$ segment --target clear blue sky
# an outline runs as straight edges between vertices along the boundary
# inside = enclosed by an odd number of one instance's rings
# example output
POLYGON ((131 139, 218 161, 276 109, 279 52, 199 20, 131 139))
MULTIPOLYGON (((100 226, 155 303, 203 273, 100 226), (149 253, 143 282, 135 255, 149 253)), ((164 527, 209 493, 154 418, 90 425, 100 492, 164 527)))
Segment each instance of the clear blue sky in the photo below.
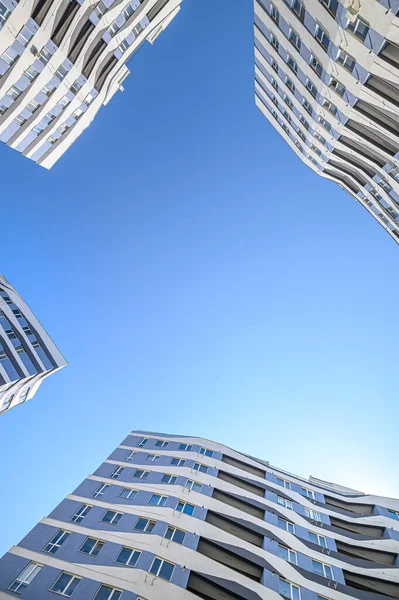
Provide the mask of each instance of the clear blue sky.
POLYGON ((397 339, 398 247, 365 210, 335 184, 318 177, 303 165, 254 106, 252 1, 222 0, 184 0, 180 15, 152 47, 147 44, 131 62, 124 93, 119 93, 55 167, 49 173, 2 145, 2 271, 23 295, 69 361, 69 367, 45 381, 36 398, 0 418, 1 490, 1 555, 93 471, 132 428, 173 432, 212 438, 298 474, 317 476, 368 491, 399 496, 397 471, 398 439, 397 339))

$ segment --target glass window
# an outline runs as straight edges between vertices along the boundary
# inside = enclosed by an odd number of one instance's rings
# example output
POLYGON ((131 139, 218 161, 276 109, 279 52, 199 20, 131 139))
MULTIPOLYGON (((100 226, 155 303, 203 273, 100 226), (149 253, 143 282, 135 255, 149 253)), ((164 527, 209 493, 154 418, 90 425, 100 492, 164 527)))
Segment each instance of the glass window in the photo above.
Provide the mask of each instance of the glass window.
POLYGON ((81 578, 67 573, 63 572, 57 579, 50 589, 52 591, 68 597, 71 596, 81 580, 81 578))
POLYGON ((293 0, 292 7, 293 12, 297 15, 301 22, 303 22, 305 14, 305 10, 303 5, 302 4, 299 0, 293 0))
POLYGON ((117 525, 123 515, 124 514, 111 510, 107 510, 101 519, 102 522, 105 522, 111 524, 117 525))
POLYGON ((306 111, 311 115, 312 115, 313 111, 311 104, 305 99, 303 101, 303 105, 306 111))
POLYGON ((138 444, 138 447, 142 447, 147 443, 148 439, 149 438, 142 438, 138 444))
POLYGON ((330 132, 332 128, 329 122, 326 121, 323 117, 319 117, 319 122, 326 130, 330 132))
POLYGON ((287 499, 280 496, 277 497, 278 504, 285 507, 289 509, 291 509, 293 508, 292 501, 287 499))
POLYGON ((271 61, 271 65, 274 70, 278 73, 278 66, 277 62, 273 59, 271 61))
POLYGON ((49 552, 47 553, 55 554, 57 551, 70 535, 69 532, 63 531, 65 530, 60 529, 47 544, 43 549, 44 552, 49 552))
MULTIPOLYGON (((5 50, 1 56, 2 59, 10 66, 16 61, 19 56, 19 54, 11 47, 10 47, 5 50)), ((1 23, 1 8, 0 9, 0 25, 1 23)), ((0 5, 1 6, 1 2, 0 5)))
POLYGON ((300 121, 304 126, 308 131, 310 127, 310 126, 308 122, 303 116, 302 114, 300 117, 300 121))
POLYGON ((137 492, 136 490, 131 489, 127 488, 123 488, 119 494, 119 497, 122 497, 126 499, 132 499, 136 496, 137 492))
POLYGON ((299 588, 295 585, 280 577, 279 578, 279 593, 286 598, 293 600, 300 600, 300 595, 299 588))
POLYGON ((322 76, 323 70, 321 63, 313 56, 311 56, 310 65, 314 71, 315 71, 319 78, 323 77, 322 76))
POLYGON ((273 20, 277 23, 277 26, 279 23, 279 12, 276 7, 272 4, 271 3, 270 10, 270 15, 273 20))
POLYGON ((196 506, 187 503, 181 500, 179 500, 177 505, 176 508, 179 512, 185 513, 191 515, 193 514, 195 507, 196 506))
POLYGON ((358 17, 352 22, 349 22, 347 28, 350 31, 358 38, 362 41, 364 41, 369 31, 369 26, 362 20, 358 17))
POLYGON ((24 76, 31 82, 39 75, 39 70, 38 70, 32 65, 24 72, 24 76))
POLYGON ((44 46, 41 51, 40 54, 39 59, 42 63, 42 64, 46 65, 50 59, 52 55, 52 53, 49 49, 44 46))
POLYGON ((7 95, 13 99, 16 99, 22 92, 22 90, 16 85, 14 85, 8 90, 7 95))
POLYGON ((213 451, 210 450, 203 447, 202 447, 199 452, 200 454, 210 457, 214 456, 213 455, 213 451))
POLYGON ((291 533, 295 533, 294 524, 283 519, 279 517, 278 516, 277 522, 278 520, 278 527, 291 533))
POLYGON ((135 474, 134 472, 133 477, 139 478, 141 479, 145 479, 148 477, 149 473, 148 471, 144 471, 140 469, 136 469, 135 474))
POLYGON ((149 572, 154 575, 164 579, 168 581, 171 579, 175 565, 162 559, 155 557, 149 572))
POLYGON ((326 109, 332 114, 335 116, 337 115, 338 110, 336 106, 332 104, 329 100, 324 99, 323 106, 326 109))
POLYGON ((399 520, 399 512, 391 510, 388 510, 389 517, 396 520, 399 520))
POLYGON ((40 104, 34 98, 26 107, 26 109, 30 111, 32 114, 39 108, 40 104))
POLYGON ((152 494, 148 502, 150 504, 160 506, 165 506, 166 503, 168 498, 167 496, 163 496, 158 494, 152 494))
POLYGON ((182 545, 185 537, 185 532, 176 528, 172 526, 168 526, 164 536, 165 538, 175 542, 182 545))
POLYGON ((157 440, 155 445, 159 447, 165 447, 169 444, 167 443, 169 442, 161 440, 157 440))
POLYGON ((117 557, 116 562, 129 566, 134 567, 136 564, 142 552, 126 547, 122 547, 122 548, 117 557))
POLYGON ((321 143, 324 145, 326 145, 326 140, 322 135, 317 132, 316 132, 314 137, 321 143))
POLYGON ((287 59, 287 63, 288 65, 295 74, 297 74, 298 68, 297 64, 296 63, 291 56, 288 55, 287 59))
POLYGON ((97 556, 101 549, 104 545, 104 542, 93 538, 88 537, 85 541, 80 548, 80 552, 82 552, 93 556, 97 556))
POLYGON ((176 484, 177 480, 177 476, 173 476, 168 474, 164 474, 161 479, 162 484, 163 483, 172 484, 176 484))
POLYGON ((344 51, 340 49, 337 56, 336 60, 344 66, 348 71, 352 72, 357 62, 344 51))
POLYGON ((148 533, 152 532, 153 529, 156 523, 156 521, 140 517, 136 523, 134 529, 140 531, 146 532, 148 533))
POLYGON ((8 589, 19 593, 23 591, 33 580, 39 572, 41 570, 42 566, 32 562, 28 564, 28 565, 11 584, 8 589))
POLYGON ((186 487, 197 492, 200 492, 202 488, 202 485, 198 483, 188 479, 186 482, 185 487, 186 487))
POLYGON ((296 552, 293 551, 287 547, 280 544, 279 543, 278 550, 278 555, 285 560, 291 563, 296 565, 297 563, 297 557, 296 552))
POLYGON ((312 562, 313 572, 317 574, 327 578, 333 580, 333 576, 332 569, 329 565, 326 565, 318 561, 314 560, 312 560, 312 562))
POLYGON ((68 69, 63 65, 65 64, 61 64, 58 68, 55 74, 59 79, 63 80, 67 73, 68 73, 68 69))
POLYGON ((193 468, 193 469, 201 472, 206 473, 208 472, 208 467, 205 466, 205 465, 198 463, 194 463, 193 468))
POLYGON ((346 90, 346 88, 340 83, 336 80, 337 79, 332 78, 329 85, 340 97, 343 97, 346 90))
POLYGON ((125 458, 125 461, 130 461, 134 459, 136 454, 138 453, 135 451, 130 451, 125 458))
POLYGON ((146 459, 147 460, 152 462, 156 462, 160 459, 160 455, 151 454, 147 454, 146 459))
POLYGON ((120 466, 118 466, 114 468, 109 477, 117 480, 124 470, 124 467, 120 466))
POLYGON ((315 36, 316 39, 320 44, 327 53, 330 41, 328 36, 326 32, 322 29, 320 25, 316 25, 316 29, 315 36))
POLYGON ((184 459, 172 458, 171 463, 171 465, 180 466, 184 466, 185 462, 185 460, 184 459))
POLYGON ((98 498, 104 495, 105 491, 110 487, 110 485, 103 483, 101 483, 92 494, 92 497, 97 498, 98 498))
POLYGON ((291 29, 290 28, 289 35, 289 41, 295 46, 297 50, 300 50, 301 46, 301 41, 298 35, 291 29))
POLYGON ((180 444, 179 446, 179 450, 190 451, 192 450, 192 445, 186 444, 180 444))
POLYGON ((29 42, 35 34, 35 30, 32 23, 28 23, 27 25, 23 26, 18 35, 16 39, 25 47, 26 47, 29 42))
POLYGON ((320 2, 332 15, 335 18, 337 11, 338 6, 339 4, 338 0, 319 0, 320 2))
POLYGON ((313 519, 317 521, 322 521, 322 518, 320 513, 311 509, 305 508, 305 515, 309 518, 313 519))
POLYGON ((0 3, 0 25, 3 25, 11 13, 11 12, 1 1, 0 3))
POLYGON ((122 595, 122 591, 117 590, 106 585, 101 585, 94 599, 95 600, 118 600, 120 599, 122 595))
POLYGON ((290 90, 291 92, 295 94, 295 86, 293 82, 287 77, 285 82, 287 86, 290 90))
POLYGON ((275 49, 278 53, 279 47, 279 43, 277 39, 274 35, 271 35, 271 40, 270 38, 271 44, 275 49))
POLYGON ((316 86, 308 79, 307 78, 306 87, 313 97, 316 98, 318 92, 316 86))
POLYGON ((82 504, 80 507, 71 518, 70 521, 80 523, 87 515, 91 509, 92 507, 86 504, 82 504))

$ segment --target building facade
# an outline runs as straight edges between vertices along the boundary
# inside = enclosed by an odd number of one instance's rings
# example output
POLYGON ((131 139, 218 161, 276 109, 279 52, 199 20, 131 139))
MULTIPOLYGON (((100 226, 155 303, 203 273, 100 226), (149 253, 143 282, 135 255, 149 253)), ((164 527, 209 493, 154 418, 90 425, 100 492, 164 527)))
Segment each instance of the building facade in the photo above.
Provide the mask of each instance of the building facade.
POLYGON ((301 160, 317 173, 337 183, 354 197, 388 232, 395 241, 399 244, 399 16, 399 1, 395 0, 255 0, 255 96, 257 106, 301 160))
POLYGON ((90 475, 23 539, 0 560, 0 600, 20 597, 29 600, 52 600, 54 593, 79 600, 277 600, 282 597, 292 600, 385 600, 399 597, 399 501, 361 493, 312 478, 306 480, 278 469, 265 462, 237 452, 221 444, 199 438, 133 431, 98 469, 90 475))
POLYGON ((18 405, 33 398, 44 378, 66 365, 66 361, 33 313, 12 285, 6 280, 4 276, 0 275, 0 415, 18 405))
POLYGON ((19 0, 0 0, 0 140, 46 168, 50 168, 90 124, 103 104, 107 104, 117 90, 123 90, 122 84, 129 72, 126 63, 146 39, 152 44, 179 11, 181 0, 19 0))

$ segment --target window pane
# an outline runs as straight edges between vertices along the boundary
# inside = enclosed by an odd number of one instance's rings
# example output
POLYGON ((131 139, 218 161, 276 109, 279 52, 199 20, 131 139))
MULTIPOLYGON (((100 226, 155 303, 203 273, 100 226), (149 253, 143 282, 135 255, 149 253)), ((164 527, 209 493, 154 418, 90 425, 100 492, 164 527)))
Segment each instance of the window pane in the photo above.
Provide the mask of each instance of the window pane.
POLYGON ((161 577, 169 581, 171 578, 173 572, 174 566, 173 564, 166 562, 164 562, 160 570, 159 575, 161 577))

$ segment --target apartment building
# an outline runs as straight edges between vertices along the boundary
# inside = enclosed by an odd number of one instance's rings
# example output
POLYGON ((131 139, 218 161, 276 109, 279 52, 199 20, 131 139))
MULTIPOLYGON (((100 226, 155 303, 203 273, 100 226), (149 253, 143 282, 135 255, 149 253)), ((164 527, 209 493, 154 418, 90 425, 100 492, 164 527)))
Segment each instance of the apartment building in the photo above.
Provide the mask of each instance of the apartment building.
POLYGON ((0 599, 50 600, 59 595, 77 600, 275 600, 283 598, 294 600, 385 600, 399 597, 399 501, 360 492, 312 478, 303 479, 225 446, 202 438, 143 432, 131 432, 94 473, 90 475, 23 539, 0 560, 0 599))
POLYGON ((91 123, 102 105, 106 105, 118 90, 123 90, 123 82, 129 73, 126 63, 146 40, 152 44, 178 13, 182 0, 32 0, 0 0, 0 140, 44 167, 50 168, 91 123))
POLYGON ((4 276, 0 274, 0 415, 14 407, 32 398, 45 378, 66 365, 66 361, 33 313, 12 285, 8 282, 4 276))
POLYGON ((337 183, 357 200, 386 230, 395 241, 399 243, 399 35, 398 0, 275 0, 254 0, 255 12, 255 97, 257 106, 301 160, 318 174, 337 183))

